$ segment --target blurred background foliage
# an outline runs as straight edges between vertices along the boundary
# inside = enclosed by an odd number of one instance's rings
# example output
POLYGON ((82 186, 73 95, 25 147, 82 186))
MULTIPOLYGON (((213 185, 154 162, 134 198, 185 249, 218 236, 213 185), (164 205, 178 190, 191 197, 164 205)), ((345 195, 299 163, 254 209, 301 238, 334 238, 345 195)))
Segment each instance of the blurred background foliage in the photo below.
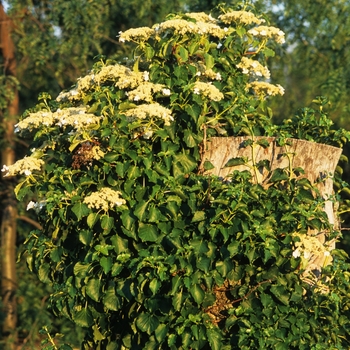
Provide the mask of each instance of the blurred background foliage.
MULTIPOLYGON (((20 113, 35 105, 39 92, 46 91, 54 97, 62 90, 70 87, 77 78, 86 74, 96 57, 100 55, 121 60, 128 54, 127 46, 118 44, 118 33, 132 27, 149 26, 164 19, 168 13, 208 11, 222 1, 212 0, 111 0, 9 0, 0 2, 12 24, 12 38, 16 51, 17 72, 15 77, 7 77, 4 68, 0 72, 0 133, 5 133, 7 105, 12 95, 12 88, 19 87, 19 101, 20 113)), ((286 34, 286 44, 278 52, 270 68, 273 72, 273 83, 281 84, 285 89, 285 95, 270 101, 276 121, 292 117, 298 109, 309 106, 316 96, 323 95, 329 100, 327 107, 328 113, 337 126, 347 128, 350 109, 349 99, 350 93, 350 0, 251 0, 258 10, 266 13, 271 25, 281 28, 286 34)), ((48 291, 27 269, 23 257, 17 264, 18 286, 17 296, 18 304, 18 336, 22 349, 37 349, 40 342, 39 330, 46 324, 52 333, 65 333, 65 340, 78 345, 80 331, 71 327, 66 321, 55 319, 46 306, 48 291)), ((21 246, 34 224, 23 218, 28 216, 23 203, 19 203, 19 214, 17 238, 17 250, 21 253, 21 246)), ((26 141, 15 139, 18 158, 26 151, 26 141)), ((345 250, 350 251, 350 236, 345 231, 341 244, 345 250)), ((0 181, 0 200, 4 201, 7 194, 5 181, 0 181)), ((5 335, 0 335, 0 348, 9 349, 5 335)), ((350 168, 344 163, 343 178, 349 182, 350 168)), ((345 214, 343 227, 350 226, 350 220, 345 214)), ((0 56, 0 67, 6 67, 5 59, 0 56)), ((345 190, 344 199, 349 199, 350 195, 345 190)), ((350 149, 345 149, 345 154, 350 154, 350 149)), ((236 3, 231 0, 226 3, 236 3)))

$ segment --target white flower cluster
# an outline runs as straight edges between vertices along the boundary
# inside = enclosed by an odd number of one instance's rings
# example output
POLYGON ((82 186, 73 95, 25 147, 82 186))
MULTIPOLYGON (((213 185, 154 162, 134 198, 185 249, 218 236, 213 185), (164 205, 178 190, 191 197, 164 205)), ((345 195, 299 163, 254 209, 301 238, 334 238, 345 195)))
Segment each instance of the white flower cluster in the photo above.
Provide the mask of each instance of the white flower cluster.
POLYGON ((116 206, 118 207, 126 203, 124 199, 119 196, 121 196, 121 192, 113 190, 107 187, 102 187, 98 192, 93 192, 88 196, 84 198, 83 202, 91 209, 101 209, 107 211, 112 208, 116 206))
POLYGON ((58 109, 54 112, 48 111, 43 111, 31 113, 25 118, 21 121, 15 125, 15 132, 20 132, 23 130, 30 130, 37 129, 43 125, 48 126, 52 126, 56 125, 60 127, 72 126, 76 129, 81 129, 90 125, 98 125, 101 118, 93 114, 87 112, 86 107, 70 107, 63 109, 58 109))
POLYGON ((214 101, 218 101, 223 100, 224 96, 220 91, 220 90, 213 85, 214 84, 203 82, 198 81, 196 82, 195 82, 193 90, 194 94, 203 95, 204 97, 208 97, 209 99, 214 101))
POLYGON ((246 25, 253 24, 260 24, 266 22, 264 21, 266 20, 257 18, 253 13, 245 11, 233 11, 229 12, 219 16, 219 19, 226 24, 237 23, 246 25))
POLYGON ((331 248, 324 244, 322 244, 318 238, 309 234, 304 234, 294 233, 293 235, 301 240, 294 243, 295 249, 292 254, 294 258, 301 258, 303 262, 301 267, 307 271, 320 270, 324 266, 330 263, 332 259, 330 252, 331 248), (318 265, 322 262, 322 266, 318 265))
POLYGON ((17 161, 12 165, 6 166, 8 165, 3 165, 2 172, 6 172, 4 176, 5 177, 10 176, 23 175, 27 176, 31 175, 33 171, 40 171, 43 165, 44 165, 44 161, 43 160, 27 156, 29 157, 24 157, 24 158, 17 161))
POLYGON ((279 95, 283 95, 284 93, 284 89, 281 85, 277 84, 275 85, 265 82, 255 81, 248 84, 247 85, 247 89, 251 88, 258 97, 263 98, 267 95, 274 96, 279 95))
POLYGON ((278 43, 281 44, 285 43, 285 33, 281 30, 278 28, 271 26, 258 26, 260 27, 256 27, 249 30, 248 33, 256 37, 265 38, 270 38, 274 40, 278 43))
POLYGON ((147 81, 142 83, 135 89, 130 91, 126 93, 129 99, 129 100, 136 101, 141 101, 152 102, 153 100, 153 95, 158 92, 160 92, 165 96, 169 96, 172 92, 168 89, 167 89, 165 85, 161 84, 155 84, 147 81))
POLYGON ((242 59, 240 63, 236 65, 238 69, 239 68, 242 69, 243 74, 250 74, 254 75, 258 77, 264 77, 267 79, 271 78, 270 77, 270 72, 267 67, 263 66, 261 63, 256 60, 245 57, 242 57, 242 59))
POLYGON ((170 125, 170 122, 174 120, 173 116, 170 114, 172 113, 170 109, 164 107, 158 103, 152 103, 150 104, 143 104, 138 106, 134 108, 131 108, 127 110, 122 112, 125 115, 132 121, 140 119, 159 119, 163 120, 165 125, 168 126, 170 125))

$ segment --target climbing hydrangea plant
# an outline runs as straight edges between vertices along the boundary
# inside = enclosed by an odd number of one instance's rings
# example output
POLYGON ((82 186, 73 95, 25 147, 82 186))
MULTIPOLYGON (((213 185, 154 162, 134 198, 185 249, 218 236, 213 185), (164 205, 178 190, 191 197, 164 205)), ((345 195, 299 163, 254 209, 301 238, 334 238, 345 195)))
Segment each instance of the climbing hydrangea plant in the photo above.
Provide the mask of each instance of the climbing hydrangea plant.
MULTIPOLYGON (((303 277, 302 259, 307 248, 301 238, 310 228, 329 232, 326 240, 331 240, 339 234, 329 222, 323 209, 324 201, 307 180, 275 175, 268 187, 252 182, 250 172, 235 172, 227 179, 203 175, 199 170, 204 142, 214 136, 260 136, 297 137, 300 130, 287 121, 281 128, 273 124, 267 103, 270 96, 283 95, 283 87, 271 83, 265 58, 274 56, 273 46, 284 42, 284 32, 268 25, 263 17, 255 14, 253 8, 241 5, 234 9, 223 7, 213 10, 211 14, 197 13, 170 15, 165 21, 150 28, 138 28, 119 33, 119 42, 134 44, 133 55, 120 62, 101 60, 68 91, 63 91, 54 101, 46 94, 42 94, 36 107, 26 112, 16 129, 22 136, 33 139, 30 155, 14 164, 2 167, 6 176, 25 175, 16 188, 17 199, 30 201, 27 208, 36 212, 43 229, 32 232, 26 241, 28 265, 43 282, 52 283, 54 291, 50 299, 53 310, 86 329, 86 338, 81 348, 108 349, 344 349, 349 342, 349 278, 341 251, 331 250, 333 264, 325 267, 323 273, 326 292, 316 292, 315 284, 307 283, 303 277)), ((332 131, 330 121, 320 134, 312 132, 331 144, 341 144, 348 134, 332 131)), ((314 114, 312 128, 323 127, 314 114)), ((204 162, 204 167, 210 170, 211 162, 204 162)))

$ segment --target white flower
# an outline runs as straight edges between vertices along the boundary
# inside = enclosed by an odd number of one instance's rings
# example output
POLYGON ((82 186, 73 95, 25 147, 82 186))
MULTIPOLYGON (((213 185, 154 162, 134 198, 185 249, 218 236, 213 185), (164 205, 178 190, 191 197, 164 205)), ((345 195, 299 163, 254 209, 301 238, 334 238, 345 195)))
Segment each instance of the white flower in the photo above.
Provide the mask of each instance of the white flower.
POLYGON ((198 88, 194 88, 193 92, 195 93, 193 94, 198 94, 199 95, 200 94, 200 90, 198 88))
POLYGON ((217 80, 221 80, 222 78, 220 73, 217 73, 215 79, 217 80))
POLYGON ((30 201, 28 204, 26 209, 27 211, 31 209, 36 208, 37 204, 36 202, 30 201))
POLYGON ((134 101, 139 101, 140 99, 140 98, 137 94, 134 98, 134 101))
POLYGON ((170 96, 171 92, 170 89, 162 89, 162 91, 163 95, 168 96, 170 96))
POLYGON ((149 81, 149 72, 148 71, 144 71, 143 73, 143 77, 145 81, 149 81))
POLYGON ((6 172, 4 171, 8 172, 9 171, 9 167, 7 165, 3 165, 3 168, 1 170, 2 172, 6 172))
POLYGON ((300 252, 297 248, 295 251, 294 250, 292 254, 294 258, 296 258, 300 257, 300 252))
POLYGON ((303 253, 305 259, 306 259, 310 258, 311 254, 309 251, 304 251, 304 255, 303 253))
POLYGON ((330 252, 328 251, 324 251, 324 256, 330 256, 330 252))
POLYGON ((199 71, 197 71, 196 74, 196 76, 201 76, 201 72, 199 71))
POLYGON ((32 173, 29 169, 25 169, 27 170, 24 170, 24 175, 28 176, 32 174, 32 173))
POLYGON ((217 45, 217 49, 219 49, 223 46, 221 42, 220 41, 217 45))

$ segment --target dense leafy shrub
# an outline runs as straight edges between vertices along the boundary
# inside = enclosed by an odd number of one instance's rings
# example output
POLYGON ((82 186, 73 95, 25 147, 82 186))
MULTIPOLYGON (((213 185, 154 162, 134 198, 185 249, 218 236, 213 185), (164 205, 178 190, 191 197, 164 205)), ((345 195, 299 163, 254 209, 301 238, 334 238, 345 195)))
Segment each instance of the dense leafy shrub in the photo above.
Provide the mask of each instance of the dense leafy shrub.
MULTIPOLYGON (((284 42, 284 33, 276 28, 266 25, 262 16, 255 15, 252 8, 219 8, 210 15, 195 13, 169 16, 166 21, 151 28, 132 29, 120 34, 120 42, 130 41, 135 44, 133 56, 120 63, 102 60, 70 90, 62 93, 53 101, 44 93, 35 109, 27 112, 17 126, 17 131, 33 140, 31 154, 11 166, 2 168, 9 175, 23 174, 26 178, 15 188, 19 200, 29 199, 28 210, 35 210, 43 229, 32 232, 27 241, 28 265, 45 282, 52 284, 51 306, 56 313, 67 317, 87 330, 83 348, 109 349, 346 349, 349 341, 349 276, 342 251, 328 249, 328 243, 340 233, 330 223, 324 210, 324 200, 308 180, 295 177, 297 170, 288 168, 272 174, 268 186, 253 181, 249 171, 235 172, 227 179, 203 175, 199 170, 204 143, 213 136, 252 136, 249 146, 257 142, 266 147, 265 141, 256 141, 254 136, 277 136, 280 143, 287 142, 286 137, 301 137, 331 144, 341 144, 348 135, 343 131, 332 131, 330 121, 324 116, 320 99, 320 113, 306 109, 297 119, 300 123, 287 121, 280 127, 273 124, 267 102, 270 95, 283 94, 283 87, 269 83, 270 73, 265 65, 266 58, 274 56, 273 45, 284 42), (322 253, 333 255, 333 264, 324 267, 320 278, 303 275, 307 262, 307 252, 297 250, 310 228, 328 232, 322 253)), ((213 165, 206 161, 203 168, 210 169, 213 165)))

